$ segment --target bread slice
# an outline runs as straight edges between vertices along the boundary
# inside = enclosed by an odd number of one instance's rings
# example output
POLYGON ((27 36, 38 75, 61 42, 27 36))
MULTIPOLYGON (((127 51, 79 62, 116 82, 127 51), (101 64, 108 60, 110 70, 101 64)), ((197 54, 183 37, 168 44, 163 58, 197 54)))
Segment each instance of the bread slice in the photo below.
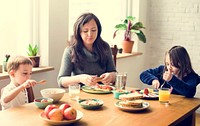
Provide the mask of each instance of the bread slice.
POLYGON ((119 99, 124 100, 129 100, 129 101, 142 98, 144 96, 142 94, 135 92, 137 93, 123 94, 119 96, 119 99))
POLYGON ((120 105, 123 107, 129 107, 138 108, 142 108, 142 100, 135 100, 131 101, 125 100, 127 101, 123 101, 119 102, 119 106, 120 105))

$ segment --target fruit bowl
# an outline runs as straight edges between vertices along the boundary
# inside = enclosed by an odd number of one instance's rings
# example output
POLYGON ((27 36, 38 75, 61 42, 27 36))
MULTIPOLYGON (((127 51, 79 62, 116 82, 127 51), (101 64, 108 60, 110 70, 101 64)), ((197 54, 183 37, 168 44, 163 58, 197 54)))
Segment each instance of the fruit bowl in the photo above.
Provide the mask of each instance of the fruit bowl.
POLYGON ((34 101, 35 104, 38 108, 43 109, 48 105, 53 104, 53 99, 51 98, 35 98, 34 101))
POLYGON ((57 121, 51 120, 47 118, 44 112, 40 113, 39 117, 43 120, 49 124, 54 125, 64 125, 74 123, 78 121, 83 117, 83 113, 81 111, 77 110, 77 116, 75 120, 67 120, 57 121))
POLYGON ((47 98, 51 98, 55 101, 53 101, 54 103, 59 102, 59 100, 63 97, 65 92, 66 92, 65 89, 59 88, 45 88, 47 89, 43 89, 39 92, 41 92, 42 97, 47 98))

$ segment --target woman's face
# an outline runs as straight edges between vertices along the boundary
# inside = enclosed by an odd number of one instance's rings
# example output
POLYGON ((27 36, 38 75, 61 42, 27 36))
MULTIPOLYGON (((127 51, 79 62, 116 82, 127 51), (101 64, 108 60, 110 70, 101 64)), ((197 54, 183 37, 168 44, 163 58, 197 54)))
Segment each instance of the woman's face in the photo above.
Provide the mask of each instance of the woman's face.
POLYGON ((81 28, 81 32, 80 34, 82 38, 84 46, 89 50, 93 50, 92 49, 93 44, 97 37, 98 32, 98 28, 96 23, 94 19, 93 19, 87 23, 81 28))
POLYGON ((167 67, 167 71, 170 71, 172 74, 177 75, 178 75, 179 71, 179 69, 177 67, 173 66, 173 65, 170 59, 169 54, 166 55, 165 63, 167 67))

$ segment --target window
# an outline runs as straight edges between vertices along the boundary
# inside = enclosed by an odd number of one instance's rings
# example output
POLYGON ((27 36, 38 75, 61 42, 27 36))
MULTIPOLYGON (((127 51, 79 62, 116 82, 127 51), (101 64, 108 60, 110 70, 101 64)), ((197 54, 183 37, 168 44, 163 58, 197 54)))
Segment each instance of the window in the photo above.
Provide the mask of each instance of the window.
MULTIPOLYGON (((0 6, 0 14, 1 18, 0 23, 0 63, 1 65, 6 54, 14 55, 17 54, 23 55, 27 55, 27 48, 29 43, 38 44, 40 47, 42 43, 43 47, 48 47, 49 37, 48 38, 49 32, 49 22, 54 19, 49 17, 49 9, 53 10, 58 8, 53 8, 56 6, 50 6, 49 1, 37 0, 2 0, 0 6), (45 37, 41 37, 43 34, 45 37), (39 40, 43 42, 39 43, 39 40)), ((66 17, 69 16, 69 29, 68 36, 72 35, 73 24, 79 15, 84 12, 91 12, 97 15, 102 25, 102 38, 111 44, 116 43, 116 38, 114 41, 113 38, 114 26, 120 22, 127 15, 132 14, 133 7, 129 7, 133 5, 132 0, 101 0, 103 1, 95 0, 69 0, 69 14, 68 16, 66 11, 66 17)), ((41 55, 47 59, 49 55, 47 49, 43 49, 45 50, 40 51, 41 55)), ((67 1, 55 1, 61 4, 67 1)), ((48 64, 48 60, 44 60, 44 64, 48 64)), ((134 0, 134 6, 136 1, 140 0, 134 0)), ((62 7, 66 7, 67 5, 62 7)))
POLYGON ((0 13, 1 17, 0 24, 0 56, 1 62, 3 62, 5 54, 9 54, 12 55, 18 54, 27 55, 26 53, 29 42, 30 43, 36 42, 36 34, 35 27, 36 25, 34 21, 36 16, 35 9, 37 2, 37 0, 16 0, 18 1, 12 0, 3 0, 5 1, 1 1, 0 8, 0 13))

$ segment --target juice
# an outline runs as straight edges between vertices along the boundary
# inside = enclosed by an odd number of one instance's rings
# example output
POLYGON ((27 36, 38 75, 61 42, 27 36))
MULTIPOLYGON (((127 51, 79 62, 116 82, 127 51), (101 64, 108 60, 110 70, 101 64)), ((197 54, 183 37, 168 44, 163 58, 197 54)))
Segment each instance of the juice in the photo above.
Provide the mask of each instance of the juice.
POLYGON ((170 92, 169 88, 161 88, 163 89, 159 89, 159 101, 162 103, 169 103, 170 96, 170 92))

